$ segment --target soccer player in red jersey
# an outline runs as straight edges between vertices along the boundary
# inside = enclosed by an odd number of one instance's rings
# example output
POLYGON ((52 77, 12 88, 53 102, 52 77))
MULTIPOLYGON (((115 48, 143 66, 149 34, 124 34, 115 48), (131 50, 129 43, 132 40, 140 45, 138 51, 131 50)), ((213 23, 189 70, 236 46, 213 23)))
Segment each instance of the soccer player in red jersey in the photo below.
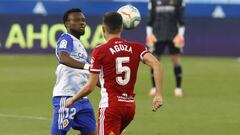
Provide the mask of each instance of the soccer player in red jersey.
POLYGON ((68 107, 72 105, 76 101, 92 92, 99 80, 101 85, 101 100, 99 104, 98 129, 98 135, 119 135, 133 119, 135 112, 134 91, 134 87, 136 80, 138 67, 141 60, 152 68, 154 72, 154 76, 156 85, 156 94, 153 100, 152 107, 152 111, 157 111, 157 109, 163 105, 162 92, 162 69, 158 60, 145 48, 143 44, 132 42, 127 41, 121 38, 122 26, 122 18, 120 14, 116 12, 111 12, 105 14, 103 18, 103 31, 105 38, 107 42, 99 46, 94 49, 92 55, 89 79, 88 83, 79 91, 77 95, 72 98, 68 100, 65 106, 68 107))

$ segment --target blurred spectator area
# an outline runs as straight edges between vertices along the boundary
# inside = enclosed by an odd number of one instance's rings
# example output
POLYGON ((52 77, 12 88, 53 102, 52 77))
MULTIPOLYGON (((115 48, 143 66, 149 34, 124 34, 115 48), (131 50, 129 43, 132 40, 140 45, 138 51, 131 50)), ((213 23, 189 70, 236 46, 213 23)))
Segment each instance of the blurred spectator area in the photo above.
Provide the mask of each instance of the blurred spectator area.
MULTIPOLYGON (((109 2, 113 1, 118 2, 146 2, 149 0, 0 0, 3 1, 24 1, 22 2, 31 1, 46 1, 44 2, 49 1, 47 2, 52 1, 58 1, 58 2, 62 1, 66 2, 69 1, 67 2, 72 1, 103 1, 101 2, 105 1, 104 2, 108 1, 109 2)), ((210 4, 208 3, 220 4, 218 3, 223 4, 240 4, 240 0, 185 0, 186 3, 205 3, 210 4)))
MULTIPOLYGON (((0 24, 0 52, 13 53, 17 52, 20 53, 53 53, 56 39, 59 35, 57 32, 62 32, 65 26, 59 26, 62 22, 62 14, 67 10, 71 8, 77 7, 81 8, 87 17, 87 22, 89 26, 87 29, 86 39, 84 40, 87 47, 91 49, 102 41, 100 33, 102 29, 98 26, 101 24, 101 18, 104 13, 117 10, 120 7, 126 4, 131 4, 137 7, 140 11, 142 16, 142 20, 139 27, 133 30, 128 32, 127 37, 132 40, 144 43, 145 41, 145 29, 148 12, 147 7, 147 0, 0 0, 0 15, 1 19, 0 24)), ((185 15, 186 13, 186 45, 184 49, 186 55, 229 56, 240 56, 240 42, 239 38, 240 28, 239 26, 240 22, 240 0, 185 0, 186 4, 185 15)))

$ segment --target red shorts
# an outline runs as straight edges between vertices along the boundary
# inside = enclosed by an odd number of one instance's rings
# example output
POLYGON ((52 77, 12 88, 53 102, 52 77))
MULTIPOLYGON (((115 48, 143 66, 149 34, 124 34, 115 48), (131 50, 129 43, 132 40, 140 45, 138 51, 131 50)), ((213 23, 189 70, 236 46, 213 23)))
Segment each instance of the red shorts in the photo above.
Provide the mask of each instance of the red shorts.
POLYGON ((121 132, 127 127, 129 123, 133 120, 135 112, 135 106, 133 107, 124 107, 120 106, 122 107, 116 107, 100 108, 98 114, 98 135, 120 135, 121 132))

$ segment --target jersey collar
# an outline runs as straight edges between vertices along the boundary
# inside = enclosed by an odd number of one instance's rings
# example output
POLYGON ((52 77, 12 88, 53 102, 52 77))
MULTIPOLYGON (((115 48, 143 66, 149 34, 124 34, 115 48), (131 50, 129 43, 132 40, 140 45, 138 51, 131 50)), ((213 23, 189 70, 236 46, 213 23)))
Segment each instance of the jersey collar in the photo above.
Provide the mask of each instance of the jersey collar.
POLYGON ((119 40, 117 41, 121 40, 122 42, 122 39, 118 37, 116 37, 111 39, 107 42, 113 42, 119 40))

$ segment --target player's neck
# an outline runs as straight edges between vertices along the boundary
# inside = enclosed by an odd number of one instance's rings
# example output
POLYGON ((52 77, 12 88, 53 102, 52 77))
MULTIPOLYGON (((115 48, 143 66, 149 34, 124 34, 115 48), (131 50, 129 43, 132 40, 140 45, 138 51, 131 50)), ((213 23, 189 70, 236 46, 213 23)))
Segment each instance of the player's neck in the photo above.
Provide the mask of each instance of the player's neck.
POLYGON ((105 37, 107 38, 105 39, 110 40, 114 38, 121 38, 121 34, 110 34, 105 37))
POLYGON ((80 36, 83 34, 75 30, 69 30, 68 33, 75 37, 75 38, 80 39, 80 36))
POLYGON ((70 34, 78 39, 80 39, 81 34, 77 33, 70 33, 70 34))

